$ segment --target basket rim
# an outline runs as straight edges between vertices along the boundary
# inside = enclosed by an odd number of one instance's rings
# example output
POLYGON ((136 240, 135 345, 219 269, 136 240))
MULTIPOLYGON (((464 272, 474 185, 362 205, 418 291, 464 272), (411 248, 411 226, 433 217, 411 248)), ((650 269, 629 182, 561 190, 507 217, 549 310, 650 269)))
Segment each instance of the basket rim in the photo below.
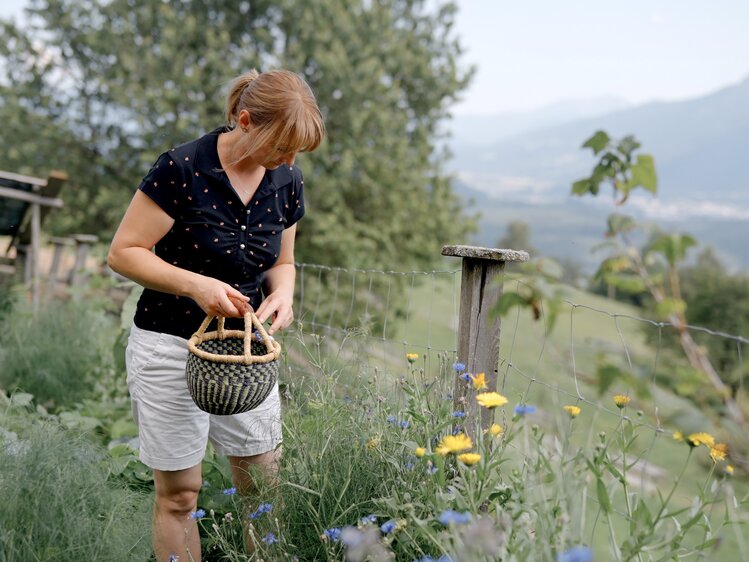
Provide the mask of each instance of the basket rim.
POLYGON ((224 317, 216 317, 218 323, 216 331, 206 332, 207 328, 215 316, 208 315, 199 328, 188 340, 188 349, 190 353, 204 360, 216 363, 229 364, 242 364, 246 365, 271 362, 277 360, 281 351, 280 343, 271 338, 252 310, 248 310, 244 316, 245 330, 224 330, 224 317), (198 348, 201 343, 218 339, 222 340, 227 339, 242 339, 244 353, 240 355, 225 355, 208 352, 198 348), (251 346, 253 334, 252 329, 254 323, 261 337, 261 343, 265 346, 267 353, 263 355, 252 355, 251 346))

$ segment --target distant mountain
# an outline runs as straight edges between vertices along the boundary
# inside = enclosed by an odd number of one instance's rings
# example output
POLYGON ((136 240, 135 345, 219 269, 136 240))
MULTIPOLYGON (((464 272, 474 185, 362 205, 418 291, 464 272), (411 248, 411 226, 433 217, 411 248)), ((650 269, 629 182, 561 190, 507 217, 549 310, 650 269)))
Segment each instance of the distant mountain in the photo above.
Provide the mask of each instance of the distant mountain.
POLYGON ((749 167, 742 164, 749 151, 749 78, 740 83, 704 97, 685 101, 652 103, 518 134, 484 147, 456 139, 452 146, 455 156, 450 165, 470 187, 498 196, 526 202, 548 202, 568 197, 570 184, 589 172, 593 161, 589 151, 580 149, 582 142, 600 128, 615 136, 633 134, 642 142, 644 150, 655 156, 659 180, 659 200, 666 202, 682 200, 711 201, 716 204, 749 204, 749 167))
POLYGON ((631 105, 626 101, 612 96, 602 96, 586 100, 565 100, 536 110, 488 115, 459 115, 452 118, 446 125, 452 135, 453 144, 476 146, 494 144, 503 139, 533 130, 549 127, 619 110, 631 105))

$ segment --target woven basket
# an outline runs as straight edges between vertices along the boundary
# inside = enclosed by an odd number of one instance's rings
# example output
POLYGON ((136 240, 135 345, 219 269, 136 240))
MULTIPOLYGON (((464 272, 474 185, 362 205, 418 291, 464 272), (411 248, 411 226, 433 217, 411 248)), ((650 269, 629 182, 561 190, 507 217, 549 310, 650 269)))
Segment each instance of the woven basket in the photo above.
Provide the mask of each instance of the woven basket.
POLYGON ((189 354, 186 367, 186 377, 189 390, 194 401, 201 410, 217 415, 230 415, 250 411, 263 402, 274 388, 278 378, 278 359, 281 349, 280 344, 270 338, 263 326, 251 310, 244 315, 245 330, 224 330, 224 317, 217 317, 217 331, 205 332, 214 317, 209 315, 188 342, 189 354), (257 330, 259 341, 253 338, 253 324, 257 330))

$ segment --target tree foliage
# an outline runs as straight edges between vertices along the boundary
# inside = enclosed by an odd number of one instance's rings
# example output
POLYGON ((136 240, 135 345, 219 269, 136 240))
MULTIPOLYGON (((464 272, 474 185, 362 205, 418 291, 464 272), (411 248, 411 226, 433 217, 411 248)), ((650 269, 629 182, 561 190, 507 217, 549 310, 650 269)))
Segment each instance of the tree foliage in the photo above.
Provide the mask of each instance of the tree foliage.
POLYGON ((328 139, 318 151, 299 159, 306 176, 309 216, 299 225, 299 259, 338 265, 394 269, 425 266, 437 260, 441 243, 460 241, 472 226, 463 215, 441 163, 446 156, 437 150, 437 124, 448 115, 449 105, 466 85, 472 70, 459 69, 460 46, 452 33, 455 3, 418 0, 321 0, 313 3, 296 0, 186 0, 177 2, 116 0, 31 0, 24 26, 3 22, 0 59, 7 75, 0 82, 0 112, 7 149, 0 155, 0 168, 44 176, 50 167, 66 169, 72 179, 64 194, 66 213, 56 213, 54 227, 59 231, 94 231, 106 238, 111 235, 141 177, 160 152, 222 124, 223 91, 231 77, 250 68, 286 67, 299 72, 311 84, 326 118, 328 139))

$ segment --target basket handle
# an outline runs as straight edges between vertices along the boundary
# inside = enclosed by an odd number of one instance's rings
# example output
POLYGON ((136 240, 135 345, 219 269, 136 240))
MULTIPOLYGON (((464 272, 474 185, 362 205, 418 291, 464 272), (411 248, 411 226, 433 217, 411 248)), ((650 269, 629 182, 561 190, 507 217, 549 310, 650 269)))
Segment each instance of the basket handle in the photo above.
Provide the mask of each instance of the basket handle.
MULTIPOLYGON (((245 326, 244 333, 244 359, 250 363, 252 357, 251 346, 253 335, 253 326, 257 329, 267 350, 271 352, 274 348, 269 335, 262 324, 257 317, 252 309, 248 309, 244 316, 244 322, 245 326)), ((219 339, 222 340, 226 338, 224 327, 225 317, 208 315, 203 321, 194 335, 201 339, 213 319, 217 317, 217 330, 219 339)))

